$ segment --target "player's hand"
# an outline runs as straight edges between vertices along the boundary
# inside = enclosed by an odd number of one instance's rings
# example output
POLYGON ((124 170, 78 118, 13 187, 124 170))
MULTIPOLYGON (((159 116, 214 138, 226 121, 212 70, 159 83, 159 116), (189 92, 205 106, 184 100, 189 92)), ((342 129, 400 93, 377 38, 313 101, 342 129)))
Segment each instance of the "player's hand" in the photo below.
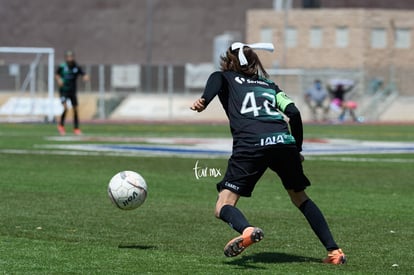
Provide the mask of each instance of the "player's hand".
POLYGON ((304 162, 305 161, 305 157, 300 153, 299 152, 301 162, 304 162))
POLYGON ((64 84, 62 79, 58 79, 58 81, 57 82, 59 87, 63 87, 64 84))
POLYGON ((205 100, 204 98, 200 98, 196 100, 190 108, 190 109, 198 112, 202 112, 205 108, 205 100))

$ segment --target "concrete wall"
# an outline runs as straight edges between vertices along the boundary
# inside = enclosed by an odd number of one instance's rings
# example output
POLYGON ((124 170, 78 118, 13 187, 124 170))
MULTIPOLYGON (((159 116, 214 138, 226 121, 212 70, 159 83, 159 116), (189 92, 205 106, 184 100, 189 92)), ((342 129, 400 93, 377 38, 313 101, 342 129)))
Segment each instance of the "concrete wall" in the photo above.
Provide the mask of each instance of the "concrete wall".
MULTIPOLYGON (((146 37, 148 1, 144 0, 70 0, 0 0, 0 46, 25 46, 52 47, 56 49, 58 61, 62 56, 65 49, 73 49, 83 64, 106 64, 147 63, 147 46, 146 37)), ((213 0, 205 1, 183 0, 152 0, 153 6, 152 53, 152 64, 183 64, 189 62, 197 63, 202 62, 212 62, 214 37, 228 31, 235 31, 244 36, 246 11, 252 8, 260 8, 265 9, 272 8, 272 0, 239 1, 235 0, 213 0)))
MULTIPOLYGON (((59 61, 64 50, 71 49, 76 51, 79 59, 85 64, 108 64, 143 63, 147 61, 147 47, 146 36, 148 5, 146 0, 0 0, 0 46, 27 46, 52 47, 56 49, 59 61)), ((206 62, 212 62, 213 38, 227 31, 239 32, 244 40, 246 17, 246 11, 250 9, 265 9, 272 10, 274 0, 251 0, 247 1, 233 0, 152 0, 153 6, 152 59, 153 63, 158 64, 172 63, 176 64, 206 62)), ((361 7, 370 8, 414 9, 414 1, 398 0, 391 1, 387 0, 315 0, 321 8, 361 7)), ((301 8, 306 1, 300 0, 293 0, 293 8, 301 8)))

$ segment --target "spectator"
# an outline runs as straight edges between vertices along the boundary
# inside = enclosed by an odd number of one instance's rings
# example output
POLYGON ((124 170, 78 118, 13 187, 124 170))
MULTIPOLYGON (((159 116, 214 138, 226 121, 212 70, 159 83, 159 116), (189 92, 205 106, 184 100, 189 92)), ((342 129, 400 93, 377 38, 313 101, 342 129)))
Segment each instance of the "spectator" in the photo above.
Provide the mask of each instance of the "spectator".
POLYGON ((331 109, 335 111, 340 113, 337 119, 341 122, 345 121, 345 117, 348 112, 355 123, 359 121, 355 113, 355 109, 357 108, 357 104, 355 101, 345 100, 345 95, 352 90, 355 86, 355 82, 351 80, 338 80, 336 79, 331 81, 331 85, 328 86, 328 89, 331 94, 332 100, 330 105, 331 109))
POLYGON ((312 115, 312 118, 314 121, 318 121, 318 109, 320 109, 322 113, 322 120, 326 122, 329 109, 328 94, 327 90, 323 87, 322 82, 321 80, 317 79, 316 79, 311 87, 308 88, 305 92, 305 101, 309 107, 311 111, 312 115))

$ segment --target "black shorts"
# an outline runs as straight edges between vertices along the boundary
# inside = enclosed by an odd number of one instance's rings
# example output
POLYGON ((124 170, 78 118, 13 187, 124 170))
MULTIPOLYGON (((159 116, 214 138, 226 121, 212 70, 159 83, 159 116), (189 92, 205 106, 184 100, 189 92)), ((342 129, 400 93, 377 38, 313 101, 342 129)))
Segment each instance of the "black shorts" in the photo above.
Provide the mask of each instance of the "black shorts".
POLYGON ((60 93, 60 100, 62 104, 66 103, 68 99, 69 100, 71 101, 71 105, 74 107, 78 106, 78 100, 76 94, 70 94, 64 93, 60 93))
POLYGON ((250 197, 253 190, 256 184, 268 167, 272 170, 280 177, 285 189, 290 190, 294 190, 298 192, 303 190, 310 186, 310 182, 304 174, 299 152, 295 146, 275 146, 269 147, 250 153, 234 153, 229 160, 227 169, 223 180, 216 185, 219 192, 223 189, 227 189, 241 196, 250 197))

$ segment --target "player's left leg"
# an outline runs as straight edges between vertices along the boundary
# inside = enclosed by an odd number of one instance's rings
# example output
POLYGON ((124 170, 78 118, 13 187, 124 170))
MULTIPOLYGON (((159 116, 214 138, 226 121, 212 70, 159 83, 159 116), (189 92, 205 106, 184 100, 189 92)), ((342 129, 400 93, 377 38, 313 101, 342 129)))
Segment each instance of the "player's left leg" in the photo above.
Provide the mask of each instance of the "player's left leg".
POLYGON ((264 234, 262 229, 252 226, 240 210, 236 206, 240 196, 250 196, 258 180, 267 168, 267 164, 263 158, 263 153, 259 152, 253 155, 239 154, 235 151, 228 162, 228 166, 226 172, 222 181, 216 185, 219 193, 216 205, 215 212, 216 217, 227 223, 241 235, 229 241, 224 249, 224 254, 229 257, 237 256, 246 248, 252 244, 263 239, 264 234))
POLYGON ((79 126, 79 119, 78 110, 78 106, 74 106, 76 107, 73 107, 74 119, 74 132, 76 135, 80 135, 81 133, 79 126))
POLYGON ((229 241, 224 248, 224 252, 225 256, 229 257, 233 257, 238 255, 246 249, 250 245, 263 239, 264 235, 263 230, 257 227, 252 227, 243 214, 239 209, 235 207, 240 197, 241 196, 229 190, 223 189, 219 194, 218 199, 216 205, 215 216, 220 219, 227 223, 235 230, 241 234, 241 235, 229 241))
POLYGON ((235 207, 240 197, 241 196, 227 189, 223 189, 219 194, 217 200, 215 210, 215 216, 220 219, 227 223, 235 230, 240 233, 242 233, 244 229, 250 226, 248 221, 239 209, 235 207))

